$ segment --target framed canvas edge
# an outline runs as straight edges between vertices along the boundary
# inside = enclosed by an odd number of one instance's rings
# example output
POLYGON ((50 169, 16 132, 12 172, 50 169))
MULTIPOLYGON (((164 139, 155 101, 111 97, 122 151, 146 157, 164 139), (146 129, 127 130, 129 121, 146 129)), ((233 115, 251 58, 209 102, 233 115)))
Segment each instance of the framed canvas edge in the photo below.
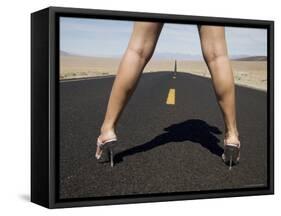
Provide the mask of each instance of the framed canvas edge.
POLYGON ((274 194, 274 106, 274 21, 270 20, 255 20, 231 18, 215 17, 190 16, 186 15, 162 14, 121 11, 100 10, 92 9, 71 8, 57 7, 49 7, 49 57, 50 61, 49 70, 49 125, 50 135, 49 152, 49 203, 48 208, 54 208, 77 207, 102 205, 125 204, 153 202, 172 201, 215 198, 234 197, 260 195, 269 195, 274 194), (267 99, 268 111, 268 143, 269 147, 268 156, 269 167, 268 172, 268 183, 267 187, 253 189, 253 188, 231 191, 212 191, 181 194, 176 195, 168 194, 154 196, 153 194, 144 196, 133 196, 121 198, 104 198, 92 200, 90 199, 69 201, 59 200, 56 196, 58 192, 56 186, 57 169, 56 158, 56 140, 57 136, 55 128, 58 128, 57 121, 56 106, 59 101, 57 95, 57 86, 56 82, 58 77, 58 56, 56 51, 58 42, 58 27, 56 24, 56 17, 63 15, 97 17, 101 18, 116 19, 160 20, 168 20, 177 23, 181 22, 188 23, 196 23, 245 27, 264 28, 268 29, 268 79, 268 95, 267 99))

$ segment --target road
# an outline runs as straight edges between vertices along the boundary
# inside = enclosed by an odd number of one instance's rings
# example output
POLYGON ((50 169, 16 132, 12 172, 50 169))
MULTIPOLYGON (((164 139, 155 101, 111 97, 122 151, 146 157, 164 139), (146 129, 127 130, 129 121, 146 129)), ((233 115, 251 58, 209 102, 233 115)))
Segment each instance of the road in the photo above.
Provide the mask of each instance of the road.
POLYGON ((108 163, 103 164, 97 163, 94 156, 96 142, 105 112, 114 77, 110 77, 71 81, 60 81, 60 155, 59 159, 60 179, 59 185, 60 191, 60 198, 78 198, 175 192, 257 187, 267 184, 267 121, 266 92, 236 86, 237 108, 237 117, 241 143, 241 157, 240 164, 229 171, 220 158, 222 153, 224 126, 222 117, 215 96, 210 79, 180 72, 158 72, 143 74, 137 88, 122 115, 117 126, 118 145, 116 158, 117 162, 113 169, 108 163), (171 89, 175 93, 171 93, 168 105, 168 96, 171 89))

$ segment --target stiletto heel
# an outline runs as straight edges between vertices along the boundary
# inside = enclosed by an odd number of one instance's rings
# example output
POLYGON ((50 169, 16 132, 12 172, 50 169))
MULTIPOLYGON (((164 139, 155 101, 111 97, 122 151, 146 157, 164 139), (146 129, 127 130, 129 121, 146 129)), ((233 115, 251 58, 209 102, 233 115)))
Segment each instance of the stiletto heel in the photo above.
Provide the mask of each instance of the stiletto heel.
POLYGON ((101 152, 102 153, 98 154, 95 155, 97 160, 101 163, 106 162, 110 162, 111 167, 115 166, 114 165, 114 149, 116 145, 117 140, 116 138, 112 138, 112 139, 106 141, 102 143, 98 138, 97 143, 97 147, 99 147, 101 152))
POLYGON ((114 152, 112 148, 109 150, 110 156, 110 164, 112 168, 114 165, 114 152))
POLYGON ((229 168, 230 171, 232 168, 232 154, 230 157, 229 168))
POLYGON ((224 162, 228 167, 229 165, 229 170, 231 170, 233 166, 238 164, 240 159, 240 145, 238 144, 225 144, 224 147, 224 152, 222 156, 222 158, 224 162))

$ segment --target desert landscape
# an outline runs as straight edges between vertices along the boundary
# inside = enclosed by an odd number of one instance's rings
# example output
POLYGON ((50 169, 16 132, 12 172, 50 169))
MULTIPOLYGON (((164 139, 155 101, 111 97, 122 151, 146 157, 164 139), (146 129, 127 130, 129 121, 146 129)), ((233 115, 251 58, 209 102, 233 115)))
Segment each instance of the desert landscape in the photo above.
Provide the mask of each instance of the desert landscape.
MULTIPOLYGON (((60 54, 60 80, 80 78, 85 78, 101 76, 115 75, 117 71, 121 58, 114 58, 92 57, 60 54)), ((247 57, 239 59, 231 60, 235 80, 235 84, 249 87, 260 90, 267 91, 267 61, 266 57, 260 56, 254 57, 247 57)), ((184 72, 205 77, 210 78, 210 74, 204 61, 196 60, 177 60, 177 72, 184 72)), ((174 71, 175 59, 158 59, 152 58, 145 68, 143 73, 149 73, 161 71, 174 71)))

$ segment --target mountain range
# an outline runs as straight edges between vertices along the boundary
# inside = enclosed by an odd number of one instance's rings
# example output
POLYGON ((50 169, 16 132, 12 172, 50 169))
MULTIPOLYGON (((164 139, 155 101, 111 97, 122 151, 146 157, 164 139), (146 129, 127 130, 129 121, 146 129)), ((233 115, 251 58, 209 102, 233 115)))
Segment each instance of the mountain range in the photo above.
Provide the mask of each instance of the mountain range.
MULTIPOLYGON (((196 61, 203 60, 203 59, 202 55, 195 55, 176 53, 169 52, 165 52, 163 53, 154 53, 153 58, 159 60, 169 60, 173 59, 178 60, 185 60, 196 61)), ((268 57, 264 56, 259 56, 241 55, 233 55, 229 58, 233 60, 246 61, 266 61, 268 57)), ((60 51, 60 55, 63 56, 82 56, 80 55, 74 54, 64 51, 60 51)), ((122 56, 118 55, 111 55, 113 56, 108 56, 106 57, 113 58, 119 58, 122 56)), ((100 56, 86 56, 89 57, 102 57, 100 56)))

